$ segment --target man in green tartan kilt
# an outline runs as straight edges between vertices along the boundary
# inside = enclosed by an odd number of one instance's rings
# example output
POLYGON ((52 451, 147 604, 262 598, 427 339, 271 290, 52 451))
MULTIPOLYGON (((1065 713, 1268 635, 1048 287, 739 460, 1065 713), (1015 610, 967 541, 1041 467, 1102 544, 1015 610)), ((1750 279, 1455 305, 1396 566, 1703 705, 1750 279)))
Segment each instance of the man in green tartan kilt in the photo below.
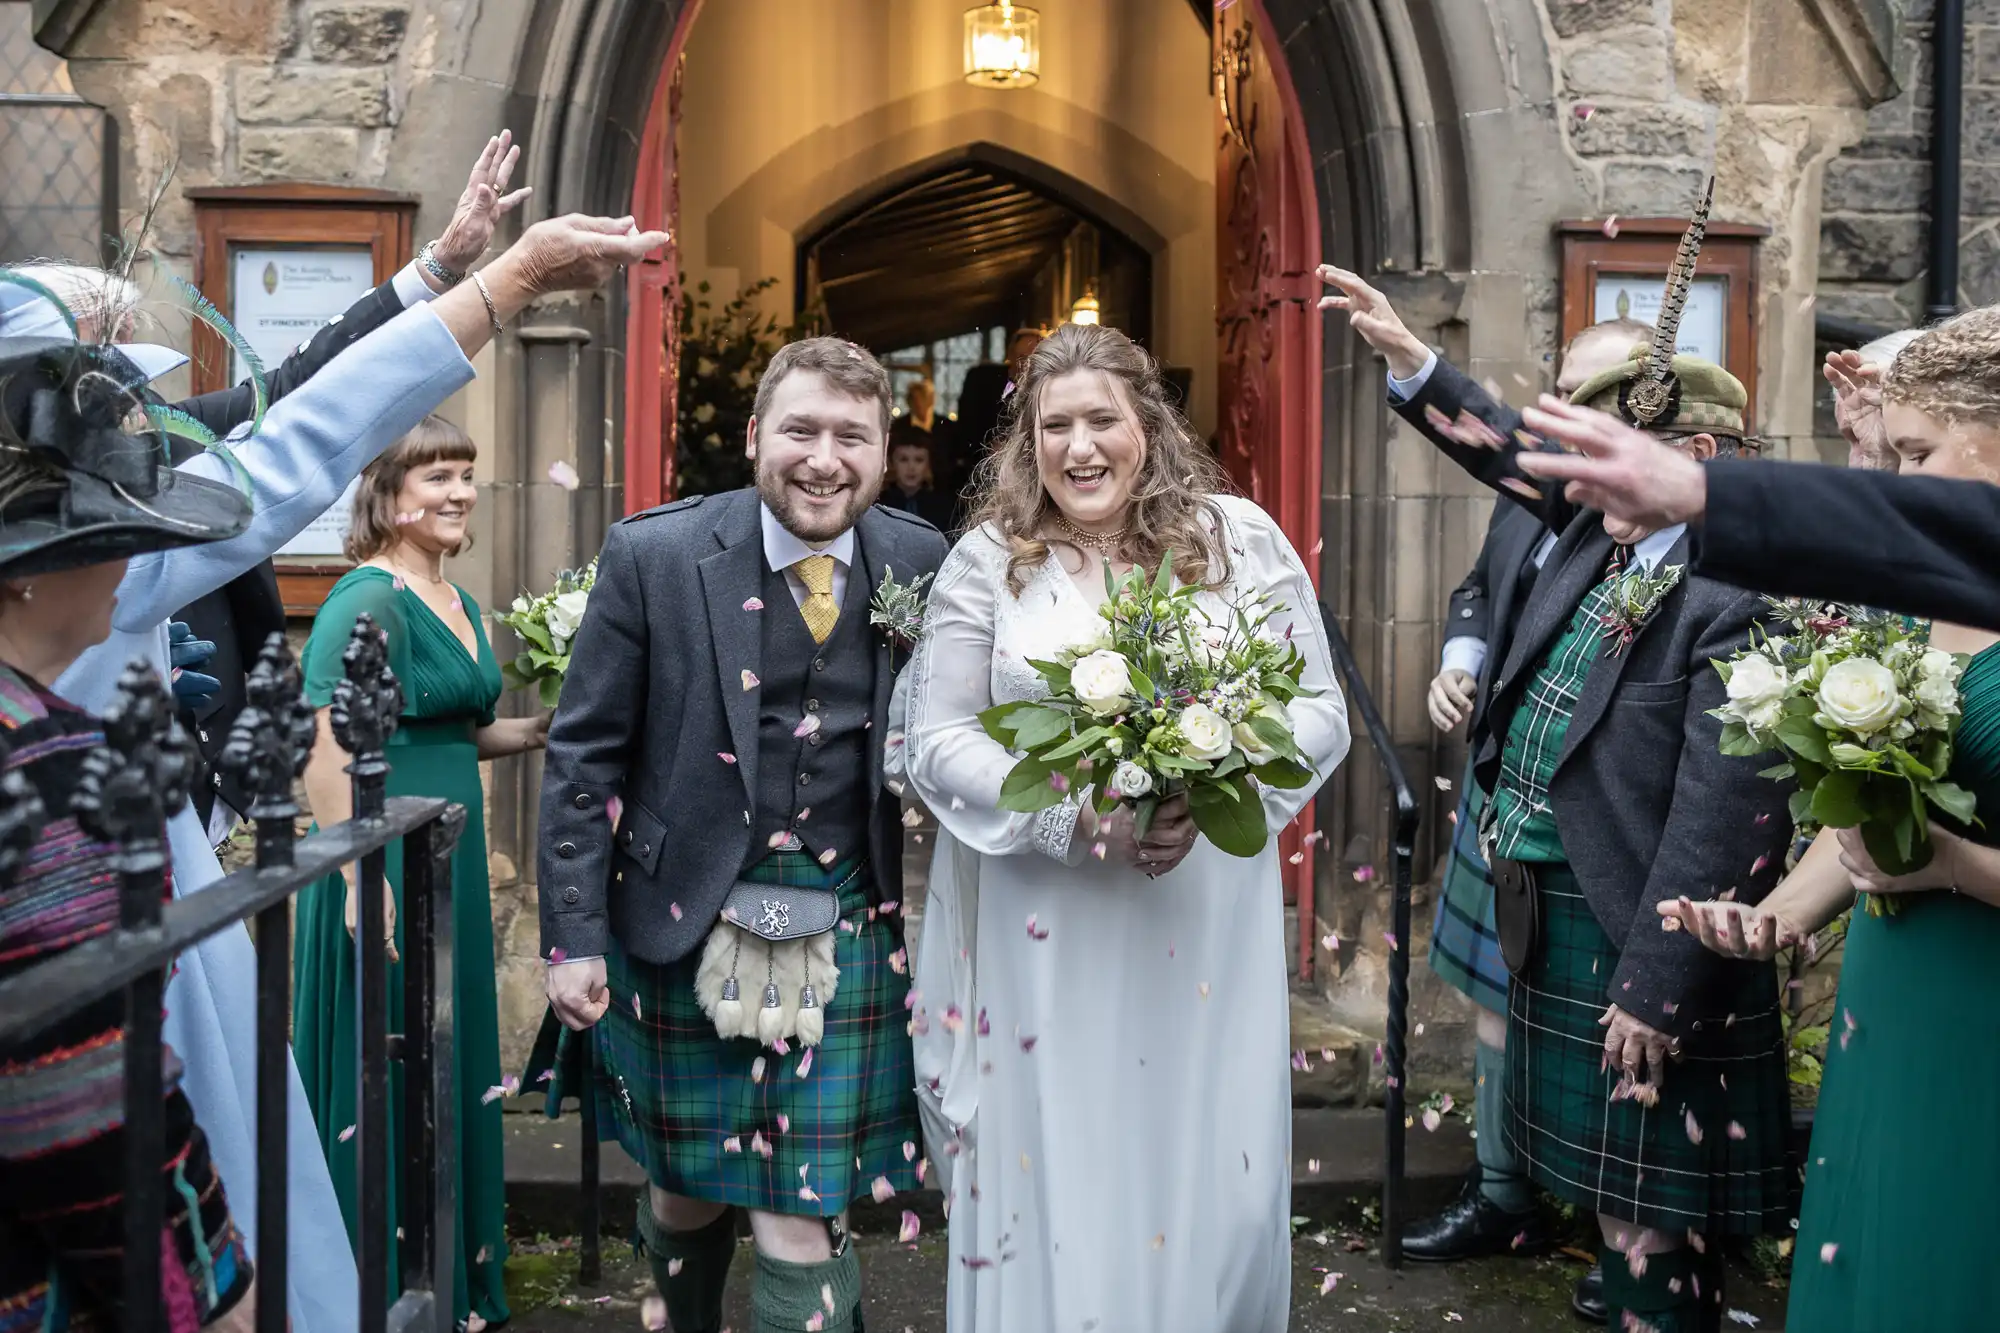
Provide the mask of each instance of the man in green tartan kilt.
POLYGON ((885 787, 883 745, 899 647, 872 622, 871 591, 934 576, 947 545, 922 519, 872 506, 884 476, 891 399, 886 371, 860 347, 820 337, 781 348, 760 382, 747 442, 756 466, 756 488, 666 505, 615 524, 605 545, 548 745, 540 829, 541 924, 551 1009, 567 1028, 591 1037, 606 1127, 645 1169, 651 1186, 636 1226, 676 1333, 718 1333, 739 1210, 747 1212, 758 1258, 752 1297, 758 1333, 860 1328, 859 1268, 844 1223, 853 1199, 916 1188, 922 1179, 901 925, 901 804, 885 787))
MULTIPOLYGON (((1559 535, 1493 686, 1477 777, 1492 796, 1481 831, 1496 883, 1496 915, 1512 978, 1508 1023, 1508 1111, 1501 1129, 1537 1184, 1599 1217, 1605 1296, 1613 1326, 1677 1333, 1719 1329, 1723 1315, 1719 1238, 1785 1229, 1792 1188, 1786 1158, 1789 1103, 1774 970, 1709 956, 1692 937, 1662 928, 1657 904, 1681 898, 1759 900, 1779 877, 1789 826, 1786 785, 1758 777, 1758 762, 1719 753, 1724 684, 1710 663, 1747 645, 1766 608, 1755 595, 1686 574, 1690 536, 1680 527, 1651 532, 1577 507, 1532 483, 1515 463, 1524 447, 1540 447, 1517 413, 1482 393, 1439 446, 1467 471, 1538 514, 1559 535)), ((1745 390, 1719 365, 1672 352, 1702 219, 1683 243, 1653 346, 1580 386, 1574 401, 1614 412, 1702 460, 1743 447, 1745 390)), ((1337 272, 1341 305, 1399 378, 1413 375, 1431 355, 1370 286, 1337 272)))

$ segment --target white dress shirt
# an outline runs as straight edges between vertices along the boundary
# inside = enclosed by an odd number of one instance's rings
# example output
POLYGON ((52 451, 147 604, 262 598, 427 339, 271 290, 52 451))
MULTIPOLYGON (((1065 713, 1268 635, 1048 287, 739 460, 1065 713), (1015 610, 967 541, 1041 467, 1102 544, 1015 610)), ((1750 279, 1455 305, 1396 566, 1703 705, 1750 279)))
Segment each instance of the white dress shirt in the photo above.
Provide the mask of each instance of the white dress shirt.
POLYGON ((800 561, 817 554, 832 555, 834 563, 830 593, 837 607, 844 607, 847 576, 854 560, 855 534, 851 527, 832 540, 818 547, 812 546, 784 527, 768 506, 760 504, 761 522, 764 551, 769 568, 784 573, 796 604, 802 605, 809 591, 794 567, 800 561))

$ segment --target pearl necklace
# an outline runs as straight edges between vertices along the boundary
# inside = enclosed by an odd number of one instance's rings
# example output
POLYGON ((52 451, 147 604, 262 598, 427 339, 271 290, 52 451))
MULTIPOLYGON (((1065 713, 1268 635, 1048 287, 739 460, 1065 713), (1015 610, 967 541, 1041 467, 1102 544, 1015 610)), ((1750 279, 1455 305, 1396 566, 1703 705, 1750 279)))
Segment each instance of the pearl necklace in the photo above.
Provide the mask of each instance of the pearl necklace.
POLYGON ((1059 512, 1054 515, 1054 523, 1066 541, 1082 549, 1092 550, 1105 557, 1115 556, 1130 534, 1129 525, 1110 533, 1092 533, 1081 529, 1059 512))

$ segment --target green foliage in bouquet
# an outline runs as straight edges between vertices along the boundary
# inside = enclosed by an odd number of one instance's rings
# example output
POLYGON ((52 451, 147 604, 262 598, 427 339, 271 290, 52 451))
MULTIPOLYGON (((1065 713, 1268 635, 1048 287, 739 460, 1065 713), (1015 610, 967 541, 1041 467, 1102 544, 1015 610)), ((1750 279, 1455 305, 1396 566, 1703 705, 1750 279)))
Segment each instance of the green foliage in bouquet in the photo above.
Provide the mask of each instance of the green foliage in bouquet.
POLYGON ((761 312, 762 298, 778 281, 767 277, 743 289, 718 310, 711 301, 709 282, 698 283, 693 299, 683 296, 679 304, 679 371, 677 385, 675 483, 678 496, 718 494, 750 485, 755 467, 744 455, 744 442, 759 379, 780 346, 816 331, 820 311, 812 306, 789 326, 761 312))
MULTIPOLYGON (((1946 779, 1961 713, 1958 680, 1968 660, 1928 646, 1928 626, 1862 608, 1768 598, 1791 634, 1762 636, 1728 662, 1714 662, 1728 689, 1728 701, 1710 714, 1725 722, 1720 747, 1724 754, 1752 756, 1780 750, 1786 760, 1761 774, 1777 780, 1797 779, 1789 810, 1801 834, 1810 835, 1822 827, 1858 828, 1876 865, 1894 876, 1926 865, 1933 853, 1927 832, 1931 806, 1965 824, 1976 823, 1973 794, 1946 779)), ((1896 906, 1870 896, 1868 909, 1878 915, 1896 906)))
POLYGON ((517 596, 509 610, 494 617, 522 640, 523 650, 500 668, 508 688, 536 687, 542 707, 555 707, 570 663, 574 639, 583 618, 596 573, 595 560, 582 570, 561 570, 549 591, 536 597, 517 596))
POLYGON ((1214 621, 1197 601, 1199 588, 1175 588, 1169 552, 1153 577, 1141 569, 1115 576, 1106 565, 1105 627, 1094 642, 1064 650, 1055 661, 1030 660, 1050 691, 1045 699, 1000 704, 979 714, 986 732, 1021 757, 1002 785, 1001 808, 1034 813, 1087 788, 1100 815, 1130 801, 1143 834, 1163 799, 1183 791, 1198 830, 1224 852, 1247 858, 1263 850, 1269 831, 1258 785, 1296 790, 1309 784, 1315 773, 1296 747, 1287 706, 1315 693, 1299 684, 1305 658, 1296 645, 1265 630, 1276 608, 1255 600, 1230 608, 1226 621, 1214 621))

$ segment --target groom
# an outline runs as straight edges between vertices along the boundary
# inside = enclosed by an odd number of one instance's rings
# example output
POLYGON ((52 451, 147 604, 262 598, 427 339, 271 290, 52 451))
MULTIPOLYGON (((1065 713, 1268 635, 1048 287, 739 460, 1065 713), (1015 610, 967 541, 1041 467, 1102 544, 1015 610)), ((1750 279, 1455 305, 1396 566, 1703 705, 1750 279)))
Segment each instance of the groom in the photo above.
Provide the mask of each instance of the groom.
MULTIPOLYGON (((946 541, 920 518, 872 506, 884 479, 891 397, 887 372, 864 350, 835 338, 811 338, 782 347, 762 377, 747 438, 756 488, 669 504, 628 518, 610 530, 549 741, 542 800, 539 878, 548 999, 572 1030, 591 1028, 616 1134, 652 1184, 637 1224, 675 1333, 718 1333, 738 1209, 747 1209, 757 1254, 756 1331, 859 1328, 859 1265, 843 1228, 848 1202, 881 1187, 915 1189, 917 1127, 901 933, 901 803, 884 793, 883 746, 896 659, 870 621, 870 594, 887 575, 904 584, 938 569, 946 541), (838 890, 840 922, 833 935, 838 982, 816 1047, 720 1037, 695 992, 704 949, 732 885, 744 882, 838 890)), ((755 1006, 765 977, 745 978, 746 1004, 755 1006)))

